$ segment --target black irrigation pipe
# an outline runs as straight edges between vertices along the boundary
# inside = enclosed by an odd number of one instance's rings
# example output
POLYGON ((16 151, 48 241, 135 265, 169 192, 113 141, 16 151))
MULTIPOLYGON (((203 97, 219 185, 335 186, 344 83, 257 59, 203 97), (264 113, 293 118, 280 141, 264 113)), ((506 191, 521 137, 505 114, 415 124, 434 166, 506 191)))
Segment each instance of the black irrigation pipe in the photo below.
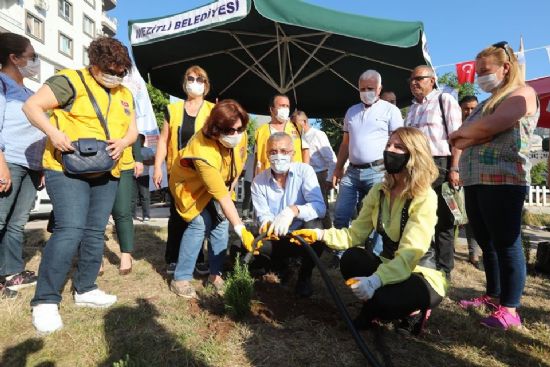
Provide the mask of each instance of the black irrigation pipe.
MULTIPOLYGON (((318 268, 322 278, 339 311, 361 352, 370 364, 374 367, 382 367, 382 364, 380 363, 369 349, 366 343, 360 334, 356 329, 350 316, 334 285, 330 279, 324 267, 321 263, 315 252, 307 242, 300 236, 293 236, 302 246, 306 248, 309 255, 318 268)), ((253 240, 252 247, 252 251, 245 255, 244 260, 245 263, 249 263, 253 258, 253 254, 259 241, 266 237, 266 233, 262 233, 253 240)))

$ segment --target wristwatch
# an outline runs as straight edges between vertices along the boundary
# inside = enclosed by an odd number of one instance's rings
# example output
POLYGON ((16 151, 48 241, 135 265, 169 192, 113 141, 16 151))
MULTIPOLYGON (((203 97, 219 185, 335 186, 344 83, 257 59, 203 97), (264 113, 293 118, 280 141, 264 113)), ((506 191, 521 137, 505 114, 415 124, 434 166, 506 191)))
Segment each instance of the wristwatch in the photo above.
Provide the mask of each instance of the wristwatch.
POLYGON ((459 167, 450 167, 449 171, 452 172, 453 172, 453 171, 458 173, 460 172, 459 167))

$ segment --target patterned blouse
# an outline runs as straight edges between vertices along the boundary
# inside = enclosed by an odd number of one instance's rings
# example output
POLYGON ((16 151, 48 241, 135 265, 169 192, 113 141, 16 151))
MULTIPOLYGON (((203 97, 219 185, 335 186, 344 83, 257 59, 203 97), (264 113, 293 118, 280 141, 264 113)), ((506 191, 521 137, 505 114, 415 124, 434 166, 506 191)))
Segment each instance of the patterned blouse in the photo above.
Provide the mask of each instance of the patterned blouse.
MULTIPOLYGON (((479 185, 512 185, 529 186, 531 181, 530 174, 531 164, 529 160, 530 140, 537 123, 541 111, 538 104, 535 115, 522 117, 513 127, 494 136, 492 140, 484 144, 474 145, 463 150, 460 160, 460 171, 464 186, 479 185)), ((463 124, 468 124, 481 118, 483 107, 487 100, 479 104, 463 124)))

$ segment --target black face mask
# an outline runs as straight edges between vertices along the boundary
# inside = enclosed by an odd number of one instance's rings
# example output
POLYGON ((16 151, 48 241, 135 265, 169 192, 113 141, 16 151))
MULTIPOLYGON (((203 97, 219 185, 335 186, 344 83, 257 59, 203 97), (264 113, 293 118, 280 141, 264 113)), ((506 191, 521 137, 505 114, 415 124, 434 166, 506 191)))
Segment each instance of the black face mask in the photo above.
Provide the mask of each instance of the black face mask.
POLYGON ((402 154, 389 151, 383 151, 384 165, 387 172, 391 174, 395 174, 401 172, 408 162, 410 157, 410 153, 404 153, 402 154))

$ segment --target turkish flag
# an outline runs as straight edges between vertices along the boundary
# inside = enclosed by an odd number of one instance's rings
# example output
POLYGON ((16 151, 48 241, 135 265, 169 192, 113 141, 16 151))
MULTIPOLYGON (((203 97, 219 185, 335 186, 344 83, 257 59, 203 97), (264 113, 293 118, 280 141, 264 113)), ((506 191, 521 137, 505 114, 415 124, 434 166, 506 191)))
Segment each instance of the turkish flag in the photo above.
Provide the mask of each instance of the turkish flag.
POLYGON ((465 62, 456 64, 457 76, 458 82, 459 84, 470 83, 474 83, 475 75, 475 61, 468 61, 470 62, 465 62))

